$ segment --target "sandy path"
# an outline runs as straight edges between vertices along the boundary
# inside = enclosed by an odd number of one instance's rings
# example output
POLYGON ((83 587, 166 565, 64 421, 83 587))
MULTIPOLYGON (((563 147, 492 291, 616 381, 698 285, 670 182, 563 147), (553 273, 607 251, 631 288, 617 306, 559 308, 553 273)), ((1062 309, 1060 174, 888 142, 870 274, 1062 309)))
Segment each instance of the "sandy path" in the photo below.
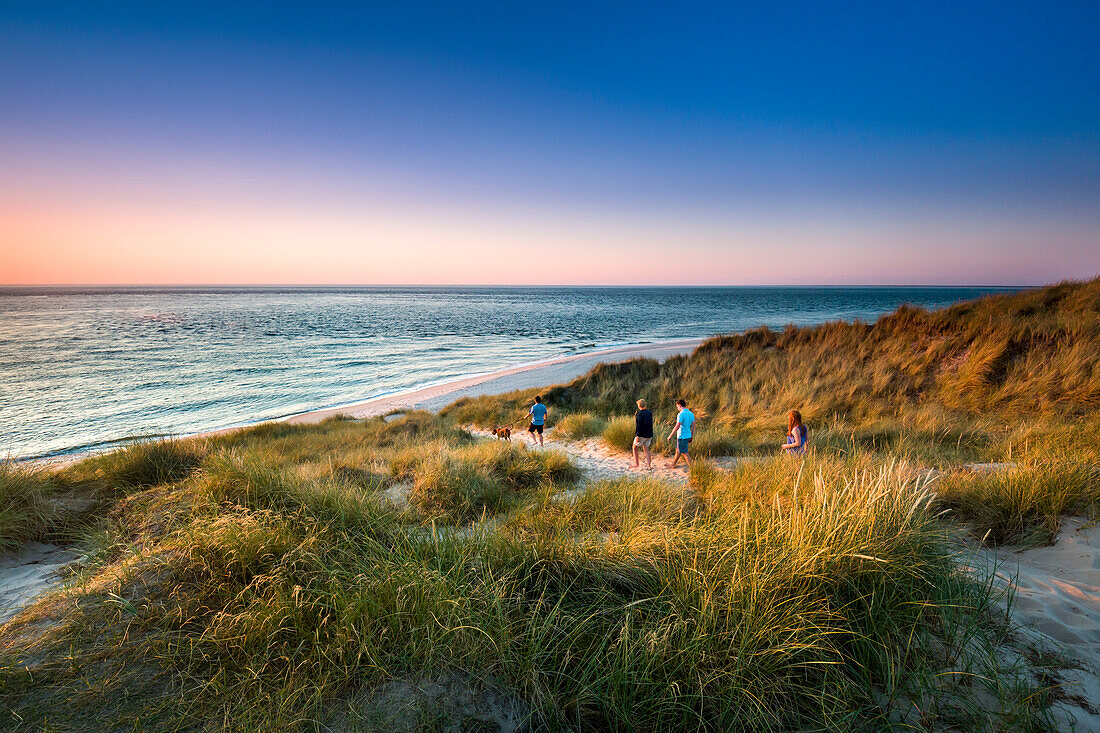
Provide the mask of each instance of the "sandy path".
POLYGON ((22 548, 18 552, 0 558, 0 625, 16 614, 20 609, 61 582, 59 571, 66 565, 78 559, 79 554, 71 549, 49 544, 33 542, 22 548))
MULTIPOLYGON (((635 469, 632 455, 611 449, 599 437, 576 441, 557 438, 552 429, 547 432, 543 449, 559 451, 568 455, 583 472, 582 485, 601 480, 629 477, 639 478, 648 477, 684 484, 688 481, 688 470, 682 461, 676 468, 667 468, 670 457, 653 455, 652 470, 645 469, 644 454, 640 456, 640 466, 635 469)), ((533 445, 525 432, 517 431, 512 437, 512 442, 537 450, 539 446, 533 445)), ((738 459, 731 457, 722 457, 708 460, 723 468, 729 468, 735 465, 738 459)), ((497 440, 486 430, 466 425, 466 430, 479 437, 488 440, 497 440)))
POLYGON ((1056 542, 1051 546, 1015 551, 1011 548, 982 549, 978 555, 978 563, 995 570, 999 581, 1015 590, 1013 617, 1030 641, 1046 648, 1054 648, 1076 667, 1059 672, 1059 682, 1069 699, 1055 705, 1054 710, 1064 730, 1070 730, 1075 723, 1077 731, 1100 731, 1100 527, 1079 518, 1067 518, 1056 542))

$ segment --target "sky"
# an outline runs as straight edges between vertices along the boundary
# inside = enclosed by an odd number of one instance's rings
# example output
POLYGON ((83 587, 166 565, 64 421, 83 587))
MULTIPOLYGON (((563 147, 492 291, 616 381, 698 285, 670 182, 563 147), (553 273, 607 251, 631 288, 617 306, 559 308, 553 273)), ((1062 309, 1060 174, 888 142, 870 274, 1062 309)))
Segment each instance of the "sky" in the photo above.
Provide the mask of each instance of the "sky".
POLYGON ((1037 284, 1100 275, 1100 2, 1036 2, 485 3, 71 2, 0 0, 0 284, 307 284, 712 285, 1037 284))

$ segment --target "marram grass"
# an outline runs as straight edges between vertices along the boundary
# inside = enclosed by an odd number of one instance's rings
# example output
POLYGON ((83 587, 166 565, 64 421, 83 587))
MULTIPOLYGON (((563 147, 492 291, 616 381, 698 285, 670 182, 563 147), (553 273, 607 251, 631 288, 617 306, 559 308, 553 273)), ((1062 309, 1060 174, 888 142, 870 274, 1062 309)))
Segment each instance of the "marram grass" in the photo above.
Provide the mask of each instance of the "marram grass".
POLYGON ((459 673, 508 690, 524 702, 530 727, 551 729, 860 730, 893 722, 977 716, 979 692, 968 685, 942 685, 936 674, 948 654, 971 664, 998 693, 998 717, 1041 727, 1045 713, 1032 688, 986 663, 1001 626, 992 622, 990 590, 961 575, 946 545, 925 477, 904 465, 821 461, 800 473, 792 460, 750 467, 726 476, 696 468, 698 491, 652 480, 603 482, 572 501, 555 497, 547 481, 556 464, 524 464, 525 449, 489 446, 458 447, 450 460, 503 478, 528 501, 498 525, 475 525, 473 532, 428 531, 395 515, 370 488, 350 487, 333 476, 306 478, 256 447, 215 450, 180 484, 126 497, 128 514, 89 577, 30 616, 0 630, 0 699, 26 721, 49 722, 54 731, 139 720, 161 729, 315 730, 340 708, 387 680, 459 673), (30 633, 42 618, 51 619, 51 634, 30 633), (132 686, 142 695, 117 697, 132 686))

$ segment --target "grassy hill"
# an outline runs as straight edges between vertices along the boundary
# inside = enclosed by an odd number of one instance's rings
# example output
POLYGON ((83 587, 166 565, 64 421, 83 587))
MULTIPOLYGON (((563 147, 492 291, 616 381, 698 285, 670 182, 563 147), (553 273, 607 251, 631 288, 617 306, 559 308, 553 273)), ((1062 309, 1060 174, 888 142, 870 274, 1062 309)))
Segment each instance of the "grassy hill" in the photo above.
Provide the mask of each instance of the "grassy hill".
MULTIPOLYGON (((662 424, 673 420, 675 399, 683 397, 704 420, 700 425, 707 441, 719 441, 712 453, 748 454, 775 442, 785 429, 786 411, 799 408, 813 432, 815 443, 854 448, 883 448, 940 457, 1000 460, 1017 450, 1032 430, 1080 422, 1094 427, 1100 400, 1100 279, 982 298, 934 312, 905 306, 872 324, 840 322, 775 332, 764 328, 708 340, 689 356, 673 357, 662 364, 646 359, 601 365, 575 382, 543 391, 558 420, 569 414, 587 414, 604 420, 633 413, 635 399, 645 398, 662 424)), ((485 426, 513 421, 537 389, 508 395, 461 400, 443 412, 458 422, 485 426)))
POLYGON ((547 730, 1049 730, 1059 690, 1049 657, 1020 644, 993 587, 964 570, 956 555, 962 528, 998 542, 1049 542, 1063 513, 1093 511, 1098 501, 1096 430, 1100 391, 1100 280, 987 298, 931 313, 905 308, 872 324, 839 324, 711 339, 690 357, 602 366, 571 384, 543 390, 561 434, 604 434, 613 446, 636 397, 646 397, 667 421, 673 399, 685 395, 699 411, 703 451, 756 456, 730 472, 699 460, 686 486, 636 477, 585 484, 577 466, 565 454, 477 440, 464 426, 511 422, 533 392, 460 401, 437 416, 421 413, 302 426, 270 423, 216 438, 138 444, 52 472, 11 464, 0 466, 0 543, 13 548, 33 539, 74 543, 84 554, 69 584, 0 627, 0 728, 14 730, 497 730, 511 721, 547 730), (814 448, 804 461, 776 456, 786 409, 800 408, 809 421, 814 448), (966 461, 1009 459, 1008 472, 968 473, 966 461))

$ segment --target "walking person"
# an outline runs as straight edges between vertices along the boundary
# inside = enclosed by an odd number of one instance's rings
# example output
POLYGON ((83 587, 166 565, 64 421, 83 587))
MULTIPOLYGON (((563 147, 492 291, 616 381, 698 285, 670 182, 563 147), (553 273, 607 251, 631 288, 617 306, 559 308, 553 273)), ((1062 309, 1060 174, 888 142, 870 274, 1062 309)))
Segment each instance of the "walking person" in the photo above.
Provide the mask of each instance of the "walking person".
POLYGON ((808 433, 806 428, 802 422, 802 416, 798 410, 791 410, 788 414, 788 430, 782 450, 788 455, 804 455, 806 451, 808 433))
POLYGON ((651 444, 654 436, 653 427, 653 416, 644 399, 639 399, 636 403, 638 410, 635 415, 635 435, 632 446, 635 469, 639 467, 639 447, 644 451, 647 470, 652 470, 651 457, 651 444))
POLYGON ((676 403, 678 411, 675 425, 666 440, 672 440, 674 435, 676 436, 676 450, 674 458, 668 468, 675 468, 682 456, 686 466, 690 469, 689 447, 693 436, 693 427, 696 417, 688 408, 686 400, 680 398, 676 403))
POLYGON ((534 403, 529 409, 527 415, 530 416, 530 423, 528 431, 533 446, 536 442, 535 433, 538 435, 537 442, 540 447, 543 446, 543 435, 546 417, 548 412, 548 408, 543 403, 541 396, 537 395, 534 399, 534 403))

